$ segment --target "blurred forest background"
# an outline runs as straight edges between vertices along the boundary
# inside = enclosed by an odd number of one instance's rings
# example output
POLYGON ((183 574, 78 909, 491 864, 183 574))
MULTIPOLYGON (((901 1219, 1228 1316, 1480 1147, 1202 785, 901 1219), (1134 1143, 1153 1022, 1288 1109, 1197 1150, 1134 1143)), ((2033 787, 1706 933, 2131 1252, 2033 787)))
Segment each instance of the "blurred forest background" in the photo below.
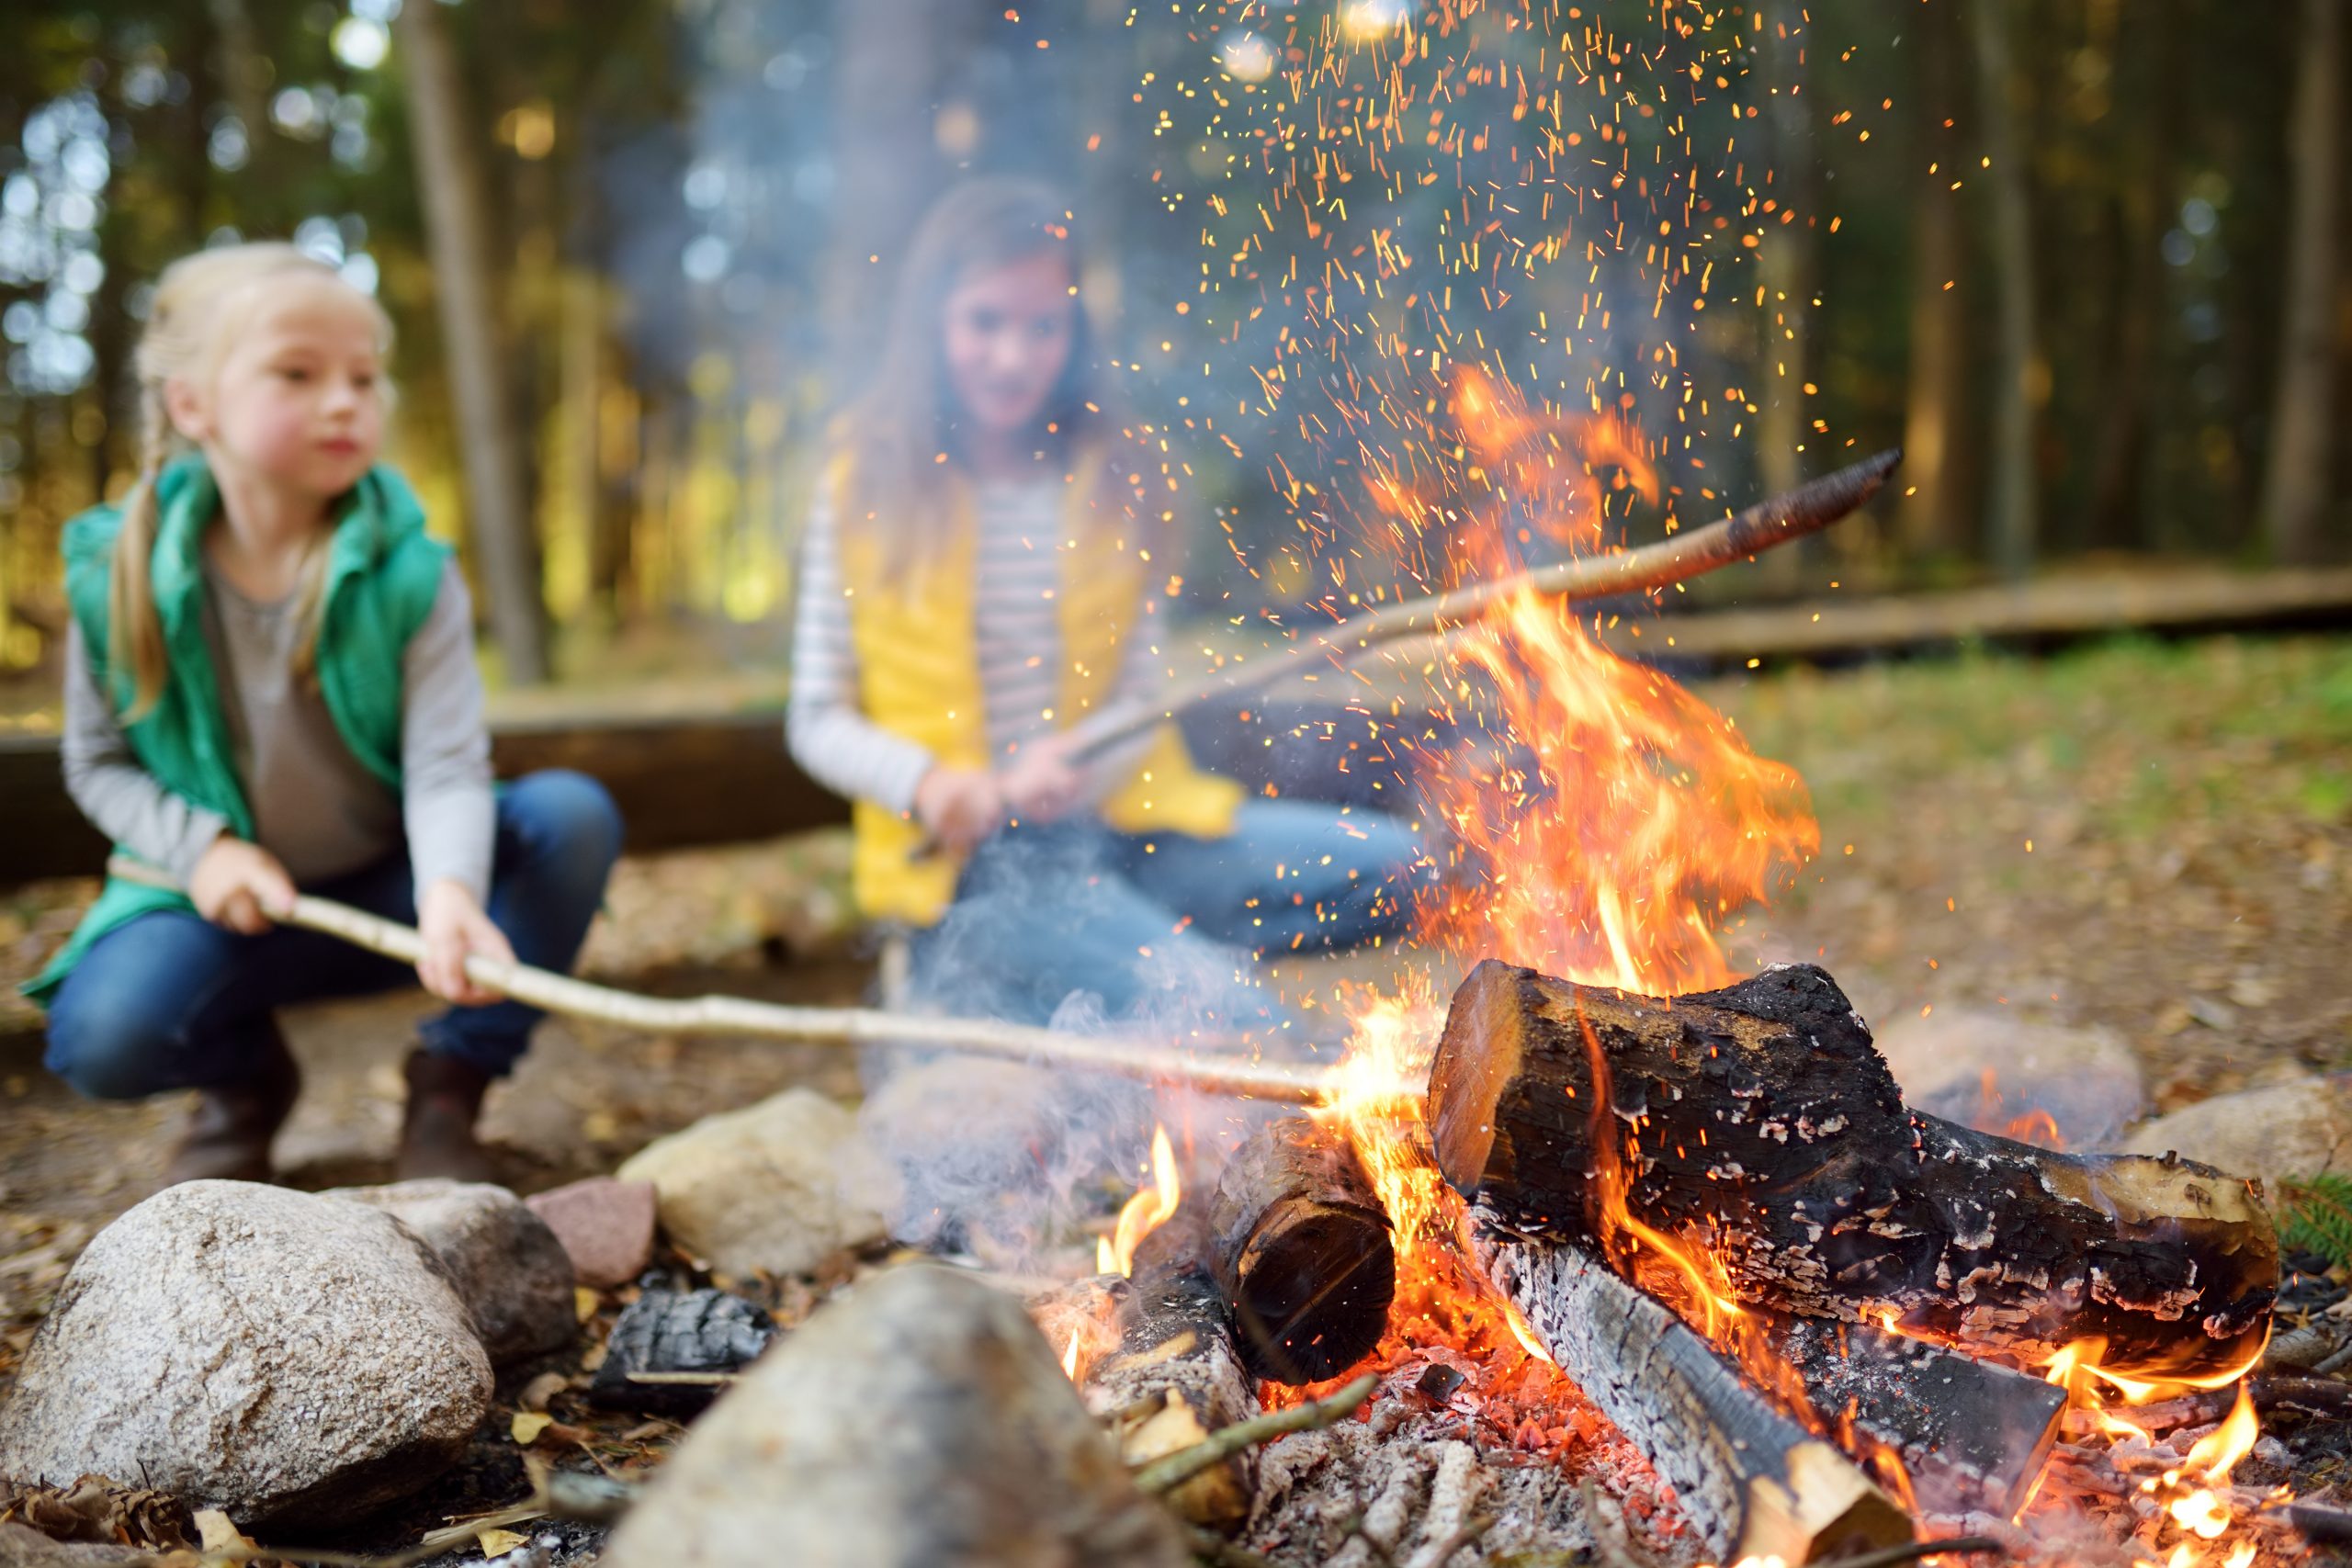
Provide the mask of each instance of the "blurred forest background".
MULTIPOLYGON (((397 460, 468 555, 493 664, 509 684, 783 660, 794 543, 824 429, 873 348, 895 254, 927 200, 963 171, 1031 172, 1068 189, 1090 231, 1088 288, 1135 417, 1172 441, 1203 533, 1188 592, 1197 609, 1238 615, 1320 592, 1291 549, 1332 457, 1314 405, 1276 406, 1297 313, 1194 310, 1215 277, 1272 302, 1308 251, 1263 169, 1331 126, 1365 118, 1368 90, 1317 73, 1318 48, 1419 26, 1401 0, 1130 4, 1124 0, 13 0, 0 67, 0 669, 42 706, 63 627, 55 541, 65 518, 129 484, 137 448, 129 362, 149 280, 175 255, 213 240, 290 236, 384 298, 400 325, 397 460)), ((2289 566, 2342 558, 2352 525, 2352 269, 2346 268, 2346 6, 2341 0, 1780 0, 1745 6, 1584 0, 1487 42, 1490 84, 1520 68, 1518 112, 1444 118, 1445 86, 1412 105, 1453 174, 1365 191, 1354 213, 1306 219, 1331 321, 1335 264, 1396 342, 1476 343, 1533 395, 1600 409, 1602 379, 1649 432, 1684 431, 1669 477, 1684 514, 1706 517, 1898 440, 1910 450, 1900 502, 1710 593, 1938 586, 2150 560, 2289 566), (1501 253, 1544 249, 1541 215, 1474 222, 1469 190, 1574 149, 1636 175, 1643 157, 1696 142, 1682 268, 1698 288, 1628 295, 1642 237, 1506 271, 1501 253), (1426 326, 1439 287, 1367 288, 1368 248, 1440 256, 1447 324, 1426 326), (1626 266, 1613 298, 1651 335, 1585 328, 1605 270, 1626 266), (1545 101, 1570 37, 1606 92, 1545 101), (1690 424, 1693 389, 1729 416, 1690 424), (1334 254, 1321 224, 1370 237, 1334 254), (1747 269, 1708 295, 1706 265, 1747 269)), ((1448 31, 1430 28, 1419 58, 1443 60, 1448 31)))

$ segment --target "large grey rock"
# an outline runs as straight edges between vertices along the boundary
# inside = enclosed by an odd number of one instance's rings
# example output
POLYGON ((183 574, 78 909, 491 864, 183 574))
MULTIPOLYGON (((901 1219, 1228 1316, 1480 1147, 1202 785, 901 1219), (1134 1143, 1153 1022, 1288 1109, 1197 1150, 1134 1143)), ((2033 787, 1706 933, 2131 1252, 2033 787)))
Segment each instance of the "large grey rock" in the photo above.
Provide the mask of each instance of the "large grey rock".
POLYGON ((2161 1156, 2169 1150, 2237 1176, 2260 1179, 2275 1201, 2283 1179, 2305 1179, 2325 1173, 2352 1175, 2352 1074, 2335 1074, 2215 1097, 2143 1123, 2122 1142, 2125 1152, 2161 1156))
POLYGON ((2018 1134, 2037 1113, 2047 1116, 2070 1149, 2109 1148, 2144 1104, 2143 1082, 2136 1057, 2122 1041, 2104 1030, 2074 1028, 2030 1020, 2003 1009, 1937 1008, 1925 1017, 1905 1012, 1883 1025, 1874 1038, 1911 1107, 1984 1131, 2018 1134))
POLYGON ((135 1568, 156 1562, 155 1554, 130 1547, 83 1542, 62 1543, 17 1523, 0 1523, 0 1568, 135 1568))
POLYGON ((341 1189, 327 1194, 372 1206, 396 1216, 427 1244, 446 1266, 473 1315, 478 1332, 494 1365, 570 1345, 579 1333, 571 1259, 553 1229, 521 1200, 502 1186, 435 1179, 367 1188, 341 1189))
POLYGON ((88 1473, 121 1477, 230 1514, 243 1526, 338 1523, 425 1485, 459 1453, 489 1408, 492 1374, 469 1311, 434 1252, 390 1214, 357 1204, 250 1183, 203 1180, 169 1189, 136 1206, 101 1232, 78 1258, 25 1358, 13 1398, 0 1416, 0 1475, 60 1484, 88 1473))
POLYGON ((888 1272, 835 1299, 766 1356, 698 1422, 611 1539, 603 1568, 718 1568, 778 1561, 781 1542, 798 1568, 978 1568, 1009 1564, 1170 1568, 1190 1562, 1170 1515, 1141 1495, 1017 1300, 948 1269, 921 1264, 888 1272))
POLYGON ((623 1180, 650 1180, 657 1190, 661 1223, 675 1241, 724 1273, 744 1275, 762 1270, 779 1275, 807 1272, 842 1249, 878 1241, 886 1233, 882 1209, 892 1177, 860 1138, 853 1113, 810 1089, 794 1089, 740 1111, 713 1115, 649 1145, 628 1161, 617 1173, 623 1180))

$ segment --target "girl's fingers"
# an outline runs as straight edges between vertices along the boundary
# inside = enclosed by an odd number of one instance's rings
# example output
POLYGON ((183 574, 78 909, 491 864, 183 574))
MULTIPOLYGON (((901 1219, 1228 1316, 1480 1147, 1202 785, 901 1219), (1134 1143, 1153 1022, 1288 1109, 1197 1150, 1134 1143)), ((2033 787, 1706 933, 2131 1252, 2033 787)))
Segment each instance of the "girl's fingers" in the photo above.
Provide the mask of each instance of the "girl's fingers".
POLYGON ((246 887, 239 887, 229 895, 221 908, 221 922, 239 934, 258 935, 267 931, 270 924, 252 890, 246 887))

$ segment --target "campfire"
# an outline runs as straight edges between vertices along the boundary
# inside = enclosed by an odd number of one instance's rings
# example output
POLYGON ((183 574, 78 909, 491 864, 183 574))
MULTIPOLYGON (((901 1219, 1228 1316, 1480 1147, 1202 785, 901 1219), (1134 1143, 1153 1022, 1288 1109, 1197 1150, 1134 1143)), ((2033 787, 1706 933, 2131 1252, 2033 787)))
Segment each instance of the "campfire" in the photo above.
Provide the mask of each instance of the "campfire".
MULTIPOLYGON (((2258 1188, 2184 1160, 2068 1154, 2046 1114, 1991 1134, 1911 1110, 1835 979, 1806 964, 1737 976, 1722 933, 1819 849, 1803 784, 1668 676, 1611 654, 1576 611, 1530 592, 1455 634, 1428 676, 1437 709, 1466 712, 1488 745, 1426 770, 1449 873, 1419 911, 1419 943, 1467 973, 1453 996, 1360 991, 1338 1088, 1307 1113, 1261 1125, 1210 1176, 1182 1182, 1163 1129, 1152 1169, 1102 1247, 1116 1348, 1068 1362, 1138 1464, 1261 1412, 1310 1413, 1368 1371, 1377 1383, 1368 1424, 1408 1444, 1443 1431, 1579 1488, 1589 1532, 1622 1562, 1657 1556, 1752 1565, 1992 1550, 2176 1567, 2245 1568, 2285 1541, 2282 1501, 2230 1482, 2259 1434, 2245 1379, 2262 1356, 2279 1277, 2278 1246, 2258 1188)), ((1657 499, 1640 432, 1617 419, 1546 416, 1475 371, 1453 382, 1453 470, 1373 478, 1374 502, 1397 523, 1398 567, 1442 558, 1448 581, 1507 574, 1532 530, 1578 551, 1603 546, 1613 498, 1657 499)), ((1188 1496, 1200 1522, 1282 1536, 1247 1452, 1231 1455, 1188 1496)))

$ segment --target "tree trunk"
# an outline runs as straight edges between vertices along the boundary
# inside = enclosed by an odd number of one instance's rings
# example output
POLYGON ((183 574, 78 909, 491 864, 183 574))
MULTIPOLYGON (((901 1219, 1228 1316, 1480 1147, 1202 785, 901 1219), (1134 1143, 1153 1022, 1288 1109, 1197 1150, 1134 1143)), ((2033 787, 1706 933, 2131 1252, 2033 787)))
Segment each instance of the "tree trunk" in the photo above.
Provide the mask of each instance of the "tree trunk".
POLYGON ((2262 506, 2271 555, 2282 564, 2309 564, 2321 558, 2332 487, 2331 409, 2337 370, 2331 310, 2338 265, 2337 207, 2343 174, 2345 0, 2302 0, 2301 27, 2291 35, 2299 61, 2289 148, 2293 185, 2286 263, 2278 378, 2273 400, 2262 506))
POLYGON ((1388 1220, 1347 1139, 1306 1117, 1272 1122, 1243 1143, 1225 1164, 1207 1218, 1215 1275, 1234 1314, 1243 1359, 1255 1375, 1291 1386, 1317 1382, 1336 1376, 1375 1348, 1385 1330, 1395 1287, 1395 1258, 1388 1220))
POLYGON ((2144 19, 2134 34, 2154 55, 2143 127, 2136 136, 2141 164, 2136 180, 2123 191, 2121 286, 2095 454, 2086 540, 2093 547, 2118 548, 2149 541, 2144 485, 2153 410, 2156 342, 2164 312, 2165 270, 2160 246, 2173 209, 2177 109, 2180 97, 2180 25, 2176 0, 2145 0, 2144 19))
POLYGON ((1960 178, 1960 144, 1944 122, 1955 118, 1958 95, 1955 64, 1958 42, 1947 6, 1930 4, 1912 17, 1918 91, 1928 129, 1923 150, 1935 172, 1917 185, 1913 203, 1909 357, 1904 443, 1908 494, 1902 506, 1899 524, 1905 550, 1915 558, 1951 553, 1963 543, 1960 517, 1964 481, 1956 461, 1967 402, 1968 367, 1965 347, 1965 299, 1957 285, 1967 270, 1958 195, 1950 188, 1960 178))
POLYGON ((2030 178, 2022 140, 2017 134, 2007 0, 1972 0, 1983 140, 1992 165, 1977 174, 1989 183, 1996 310, 1989 516, 1991 555, 2001 573, 2014 580, 2030 571, 2039 547, 2034 446, 2038 409, 2044 390, 2037 360, 2030 208, 2030 178))
POLYGON ((545 618, 524 478, 525 455, 505 379, 489 242, 489 213, 477 140, 438 5, 405 5, 397 20, 450 387, 467 482, 469 532, 488 583, 490 617, 509 682, 518 685, 539 683, 548 676, 545 618))
POLYGON ((1530 1244, 1490 1213, 1475 1211, 1480 1266, 1519 1309, 1552 1359, 1642 1452, 1674 1489, 1705 1552, 1721 1562, 1770 1556, 1791 1564, 1816 1562, 1912 1539, 1909 1518, 1837 1450, 1781 1412, 1662 1303, 1623 1280, 1573 1244, 1530 1244))
POLYGON ((268 193, 265 210, 276 216, 280 193, 261 177, 275 160, 268 143, 273 133, 268 109, 269 63, 245 0, 208 0, 207 9, 217 40, 216 71, 231 105, 243 125, 248 141, 243 186, 247 193, 268 193))
MULTIPOLYGON (((1808 465, 1802 451, 1809 432, 1804 388, 1808 365, 1808 327, 1815 267, 1811 169, 1815 157, 1809 100, 1805 96, 1809 43, 1803 7, 1792 5, 1766 12, 1758 48, 1767 63, 1769 140, 1772 152, 1770 176, 1762 194, 1777 207, 1757 216, 1764 230, 1756 265, 1763 296, 1760 323, 1763 340, 1755 375, 1761 384, 1756 440, 1761 488, 1769 494, 1786 494, 1802 483, 1808 465)), ((1803 544, 1775 553, 1761 564, 1764 581, 1783 594, 1797 588, 1811 546, 1803 544)))
POLYGON ((1798 1315, 1885 1323, 1938 1341, 2039 1362, 2078 1339, 2104 1338, 2106 1364, 2147 1376, 2214 1374, 2247 1361, 2264 1342, 2278 1280, 2278 1243, 2256 1185, 2181 1159, 2055 1155, 1910 1111, 1866 1030, 1829 976, 1808 964, 1777 967, 1725 990, 1664 1000, 1572 984, 1488 960, 1456 992, 1430 1077, 1430 1111, 1438 1164, 1453 1188, 1525 1235, 1573 1243, 1672 1290, 1679 1280, 1641 1226, 1704 1254, 1724 1275, 1716 1291, 1798 1315))

